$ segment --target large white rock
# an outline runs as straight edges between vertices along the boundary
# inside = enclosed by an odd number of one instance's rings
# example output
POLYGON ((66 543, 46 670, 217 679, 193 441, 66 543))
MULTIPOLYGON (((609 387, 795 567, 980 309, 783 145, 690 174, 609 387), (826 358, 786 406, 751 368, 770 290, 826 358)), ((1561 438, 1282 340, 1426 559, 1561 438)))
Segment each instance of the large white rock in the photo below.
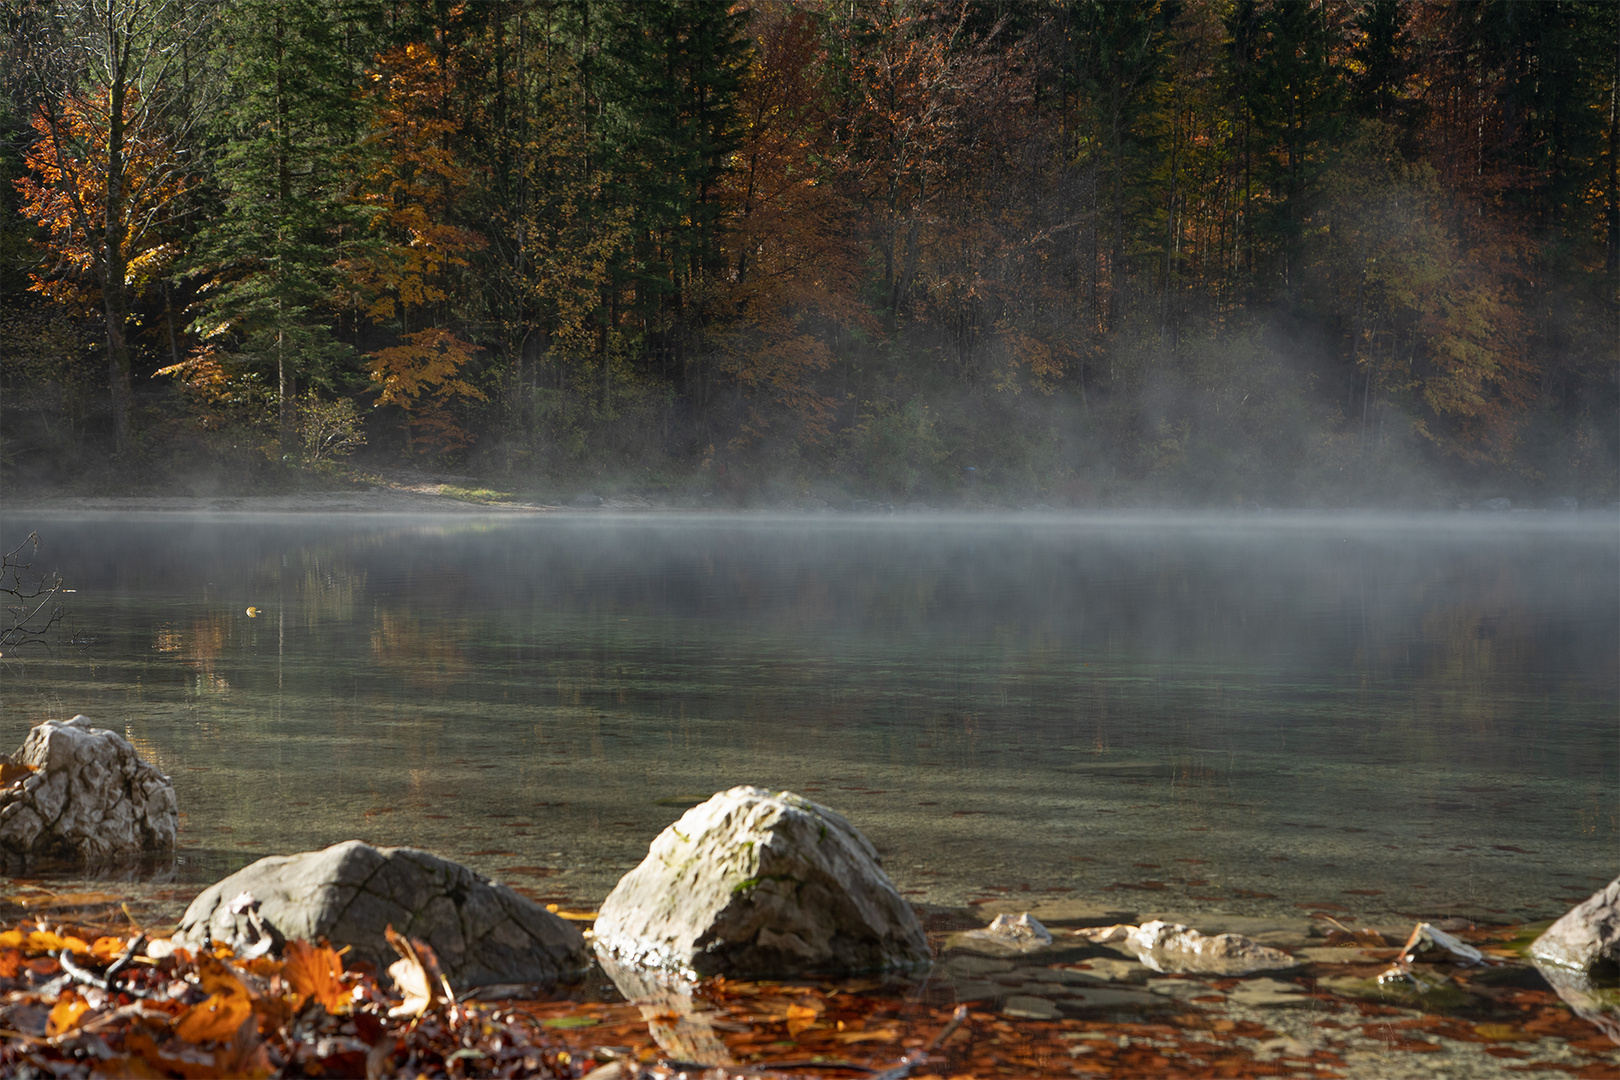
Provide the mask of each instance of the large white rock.
POLYGON ((355 956, 384 969, 398 957, 385 938, 385 927, 425 941, 434 949, 443 971, 457 989, 492 984, 550 983, 578 976, 590 963, 582 934, 567 922, 501 884, 491 882, 467 867, 425 851, 408 848, 379 848, 350 840, 319 851, 264 858, 206 889, 188 908, 173 941, 191 949, 223 943, 238 951, 282 946, 285 940, 326 938, 334 944, 352 946, 355 956), (269 945, 261 945, 261 926, 270 935, 269 945))
POLYGON ((841 973, 924 966, 931 958, 925 935, 913 909, 900 896, 880 866, 874 846, 840 814, 790 792, 774 793, 759 787, 739 785, 688 811, 654 840, 644 861, 620 881, 602 906, 595 927, 596 949, 619 962, 689 978, 719 974, 777 978, 810 973, 841 973))
POLYGON ((31 767, 36 771, 0 791, 0 863, 12 873, 40 859, 64 859, 95 869, 173 852, 179 819, 173 784, 157 768, 141 759, 131 742, 114 732, 94 727, 82 714, 66 722, 46 721, 32 728, 19 751, 10 757, 13 763, 31 767))

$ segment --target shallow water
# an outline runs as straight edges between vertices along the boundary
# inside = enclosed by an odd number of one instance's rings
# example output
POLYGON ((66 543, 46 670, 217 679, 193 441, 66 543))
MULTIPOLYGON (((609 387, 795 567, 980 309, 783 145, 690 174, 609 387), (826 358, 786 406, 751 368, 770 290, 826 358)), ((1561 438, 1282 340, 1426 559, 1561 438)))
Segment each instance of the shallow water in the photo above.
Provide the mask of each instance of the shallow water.
POLYGON ((996 519, 555 515, 482 517, 29 514, 8 508, 4 540, 36 528, 46 541, 38 562, 69 579, 71 628, 99 640, 0 660, 0 742, 18 743, 32 722, 82 713, 127 735, 174 778, 183 814, 180 881, 205 882, 261 856, 351 839, 426 847, 558 902, 596 903, 689 803, 739 782, 790 788, 841 810, 876 842, 897 885, 920 903, 955 904, 992 897, 1086 900, 1127 911, 1274 913, 1333 903, 1365 917, 1464 914, 1499 921, 1552 917, 1615 873, 1620 779, 1620 531, 1612 518, 1505 515, 1386 519, 1303 516, 996 519))

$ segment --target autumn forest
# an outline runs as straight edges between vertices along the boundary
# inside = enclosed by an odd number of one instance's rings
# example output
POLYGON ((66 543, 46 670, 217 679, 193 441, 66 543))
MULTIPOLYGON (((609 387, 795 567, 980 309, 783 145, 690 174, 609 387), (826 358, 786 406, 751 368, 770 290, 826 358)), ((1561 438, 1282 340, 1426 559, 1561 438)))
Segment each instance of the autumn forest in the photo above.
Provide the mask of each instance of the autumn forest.
POLYGON ((813 490, 944 505, 993 493, 1026 505, 1443 506, 1494 496, 1612 502, 1620 469, 1620 6, 1606 0, 1411 2, 1388 0, 277 0, 5 0, 0 138, 0 483, 82 491, 209 482, 249 490, 349 478, 370 465, 452 470, 512 488, 576 478, 676 494, 719 490, 745 505, 813 490))

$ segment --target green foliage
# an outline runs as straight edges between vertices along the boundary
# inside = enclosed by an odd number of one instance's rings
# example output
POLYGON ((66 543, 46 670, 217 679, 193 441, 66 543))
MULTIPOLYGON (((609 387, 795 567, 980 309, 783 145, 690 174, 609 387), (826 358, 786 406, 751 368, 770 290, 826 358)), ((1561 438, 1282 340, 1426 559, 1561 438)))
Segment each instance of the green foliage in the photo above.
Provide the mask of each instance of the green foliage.
MULTIPOLYGON (((979 499, 990 486, 1067 503, 1141 496, 1213 505, 1369 499, 1380 476, 1414 500, 1433 476, 1612 491, 1619 466, 1620 206, 1613 161, 1620 5, 1581 1, 1431 5, 1235 0, 1032 3, 863 0, 741 7, 700 0, 538 0, 402 5, 363 0, 245 0, 132 8, 62 5, 80 23, 20 20, 19 43, 67 48, 62 28, 132 14, 175 21, 137 34, 138 135, 165 207, 95 240, 79 221, 74 295, 0 299, 5 371, 7 455, 98 434, 109 418, 91 399, 111 384, 114 443, 206 440, 245 455, 325 463, 358 446, 446 455, 509 475, 613 468, 687 477, 717 449, 733 495, 822 473, 893 496, 979 499), (92 306, 109 332, 107 375, 88 367, 69 299, 92 306), (129 435, 124 378, 139 391, 154 372, 178 379, 179 394, 146 396, 153 431, 129 435), (196 57, 178 68, 160 46, 170 29, 196 57)), ((25 120, 77 111, 85 147, 111 138, 92 121, 95 75, 86 67, 29 83, 0 152, 7 210, 43 205, 57 151, 25 120)), ((0 284, 42 274, 35 242, 52 237, 16 215, 0 232, 0 284)))

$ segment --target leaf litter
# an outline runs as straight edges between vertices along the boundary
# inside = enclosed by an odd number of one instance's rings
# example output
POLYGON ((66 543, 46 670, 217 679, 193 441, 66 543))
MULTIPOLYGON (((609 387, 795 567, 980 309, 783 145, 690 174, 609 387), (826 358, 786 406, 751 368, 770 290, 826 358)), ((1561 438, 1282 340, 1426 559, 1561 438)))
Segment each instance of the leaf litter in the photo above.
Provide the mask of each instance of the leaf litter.
MULTIPOLYGON (((882 1080, 1055 1076, 1227 1077, 1384 1075, 1403 1056, 1427 1068, 1442 1058, 1505 1070, 1620 1079, 1616 1048, 1531 978, 1512 978, 1513 963, 1457 965, 1453 942, 1492 960, 1510 959, 1515 928, 1481 928, 1392 948, 1369 932, 1337 928, 1327 941, 1345 954, 1286 977, 1307 1009, 1243 1010, 1222 997, 1244 986, 1244 979, 1188 980, 1192 994, 1165 995, 1162 1007, 1143 1012, 1095 1011, 1043 1020, 1006 1015, 988 998, 958 1003, 948 980, 781 983, 710 979, 694 986, 692 1014, 651 1017, 634 1002, 595 1000, 581 987, 558 987, 552 999, 458 1000, 427 944, 388 930, 399 958, 384 981, 367 965, 345 966, 343 952, 324 942, 288 941, 280 956, 188 951, 147 935, 132 921, 104 926, 33 918, 0 933, 0 1073, 65 1077, 502 1076, 604 1080, 871 1078, 882 1080), (1461 1006, 1429 1012, 1381 991, 1376 977, 1394 961, 1455 992, 1461 1006), (696 1019, 712 1030, 726 1059, 694 1062, 673 1058, 658 1042, 659 1029, 696 1019), (1349 979, 1371 988, 1363 998, 1334 992, 1328 984, 1349 979)), ((1033 977, 1087 969, 1071 958, 1060 964, 1031 963, 1020 970, 1033 977)))

